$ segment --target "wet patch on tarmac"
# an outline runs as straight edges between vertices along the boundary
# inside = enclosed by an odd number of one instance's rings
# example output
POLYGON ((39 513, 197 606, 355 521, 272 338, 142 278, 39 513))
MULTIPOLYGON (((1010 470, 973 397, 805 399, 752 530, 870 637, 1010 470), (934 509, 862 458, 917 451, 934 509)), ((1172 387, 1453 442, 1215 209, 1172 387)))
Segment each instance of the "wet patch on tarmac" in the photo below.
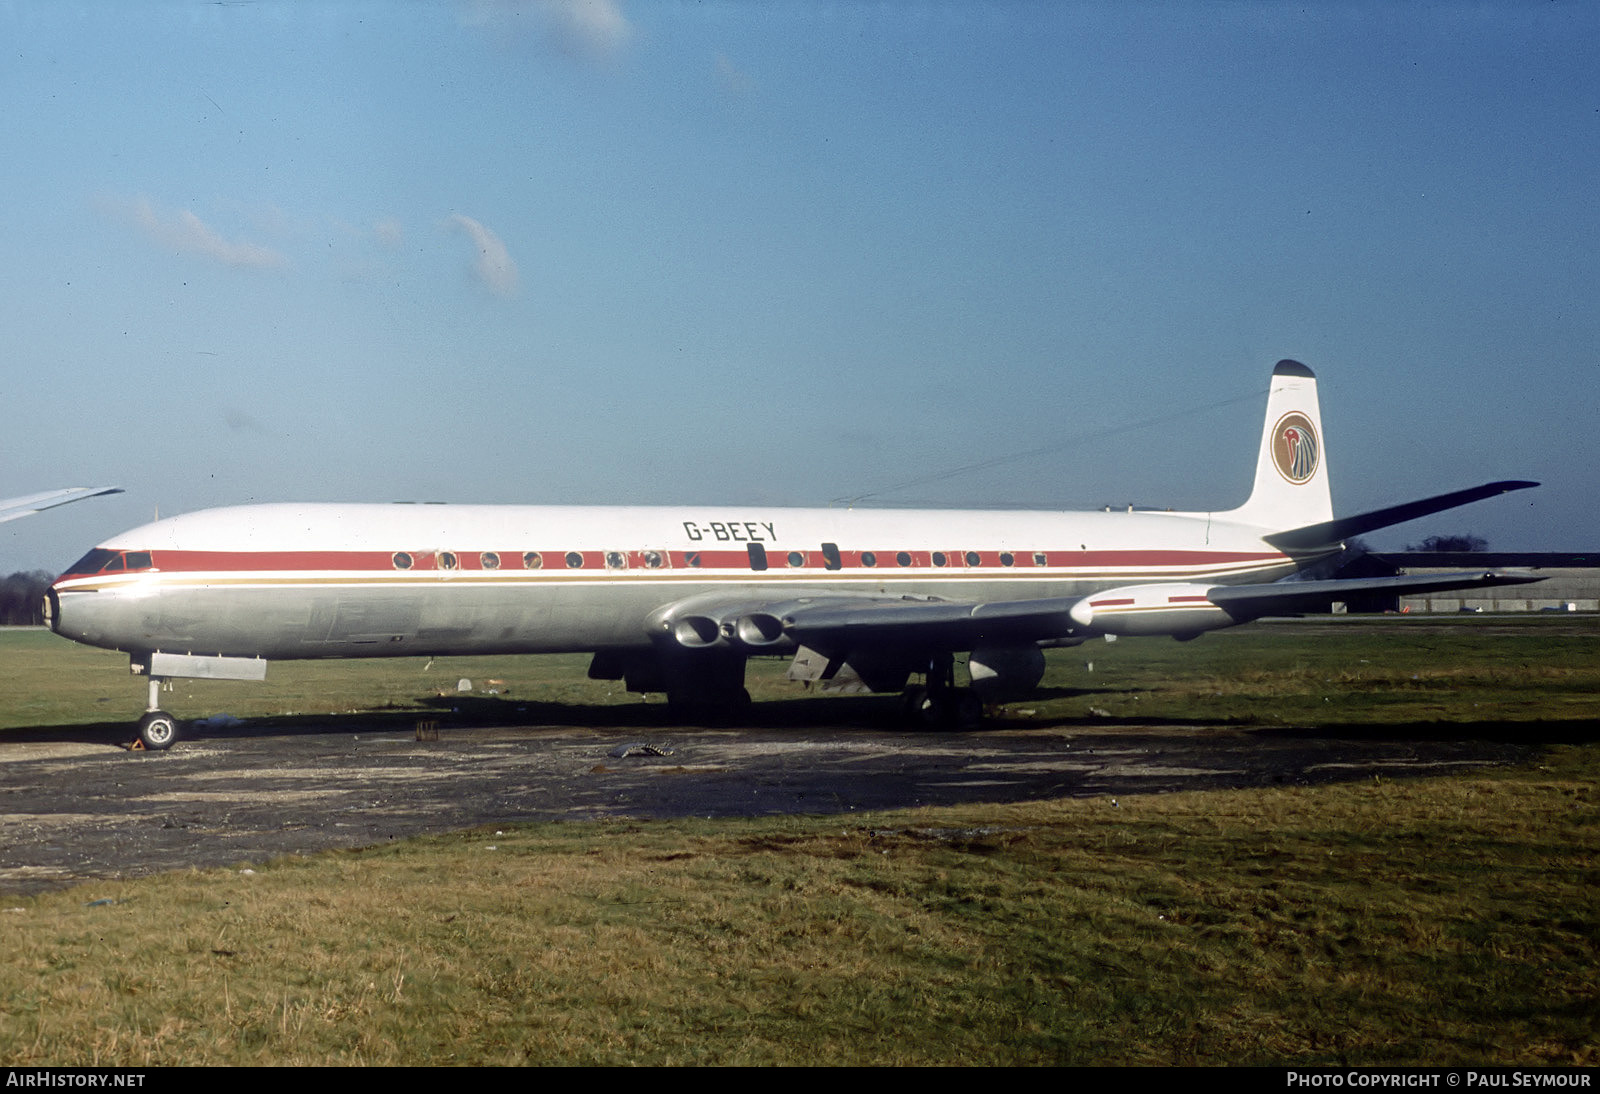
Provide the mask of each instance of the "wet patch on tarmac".
POLYGON ((218 729, 161 753, 130 753, 100 735, 0 743, 0 893, 32 892, 72 882, 143 875, 165 870, 259 862, 279 855, 364 846, 425 833, 539 820, 839 813, 933 805, 1281 785, 1443 773, 1528 759, 1534 747, 1496 737, 1472 738, 1470 725, 1449 736, 1361 733, 1342 735, 1310 730, 1080 724, 932 734, 859 727, 706 729, 653 726, 547 726, 443 728, 436 740, 418 741, 412 729, 342 730, 331 720, 318 726, 218 729), (651 745, 660 755, 612 755, 629 744, 651 745))

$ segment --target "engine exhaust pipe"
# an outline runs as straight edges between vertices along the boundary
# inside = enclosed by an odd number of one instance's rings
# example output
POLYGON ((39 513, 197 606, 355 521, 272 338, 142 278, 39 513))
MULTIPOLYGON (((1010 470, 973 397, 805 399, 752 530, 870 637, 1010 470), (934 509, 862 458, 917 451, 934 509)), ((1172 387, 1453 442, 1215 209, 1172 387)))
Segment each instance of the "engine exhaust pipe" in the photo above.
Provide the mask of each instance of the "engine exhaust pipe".
POLYGON ((786 641, 782 622, 777 616, 762 611, 742 616, 736 621, 735 632, 738 638, 743 644, 752 648, 763 648, 778 645, 786 641))

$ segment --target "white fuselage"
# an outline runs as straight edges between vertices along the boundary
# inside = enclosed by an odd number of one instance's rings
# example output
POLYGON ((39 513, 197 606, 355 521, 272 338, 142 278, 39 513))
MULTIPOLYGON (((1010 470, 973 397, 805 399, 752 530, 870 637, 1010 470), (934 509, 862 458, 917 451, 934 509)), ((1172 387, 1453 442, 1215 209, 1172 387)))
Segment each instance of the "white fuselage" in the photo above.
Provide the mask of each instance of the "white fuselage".
POLYGON ((1158 583, 1236 584, 1275 581, 1304 563, 1263 542, 1265 529, 1232 524, 1207 513, 815 509, 748 507, 561 507, 380 504, 277 504, 209 510, 156 522, 107 540, 51 589, 52 627, 69 638, 109 648, 272 659, 577 651, 648 647, 659 613, 686 602, 783 601, 835 594, 982 602, 1082 596, 1103 589, 1158 583))

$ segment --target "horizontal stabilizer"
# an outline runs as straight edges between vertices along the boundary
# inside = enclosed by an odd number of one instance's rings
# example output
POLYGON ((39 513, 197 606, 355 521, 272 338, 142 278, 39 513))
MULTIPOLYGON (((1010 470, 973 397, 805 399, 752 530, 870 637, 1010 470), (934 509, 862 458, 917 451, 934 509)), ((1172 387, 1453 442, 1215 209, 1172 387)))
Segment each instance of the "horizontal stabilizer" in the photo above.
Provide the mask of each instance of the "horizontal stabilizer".
POLYGON ((1281 549, 1309 549, 1334 545, 1355 536, 1505 493, 1539 486, 1537 482, 1518 480, 1506 480, 1407 503, 1367 513, 1306 526, 1264 536, 1265 541, 1281 549))
POLYGON ((1544 578, 1532 574, 1497 571, 1475 571, 1438 574, 1303 581, 1288 580, 1274 583, 1215 587, 1207 591, 1207 599, 1242 622, 1265 615, 1323 610, 1333 601, 1345 599, 1353 594, 1383 592, 1395 595, 1423 592, 1481 588, 1537 582, 1544 578))

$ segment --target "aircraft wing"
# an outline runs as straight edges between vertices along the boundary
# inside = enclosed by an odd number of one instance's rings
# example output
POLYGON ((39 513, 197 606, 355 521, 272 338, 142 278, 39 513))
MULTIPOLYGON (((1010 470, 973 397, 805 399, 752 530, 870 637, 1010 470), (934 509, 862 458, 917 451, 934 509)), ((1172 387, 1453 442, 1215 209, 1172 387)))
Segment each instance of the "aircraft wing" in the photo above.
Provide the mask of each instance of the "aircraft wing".
MULTIPOLYGON (((778 607, 784 633, 803 645, 907 644, 960 650, 978 645, 1049 640, 1067 636, 1077 629, 1074 609, 1082 602, 1117 596, 1117 589, 1088 596, 977 603, 906 599, 820 600, 807 604, 778 607)), ((1204 588, 1203 597, 1238 623, 1265 615, 1324 610, 1333 602, 1361 592, 1385 592, 1396 595, 1530 583, 1544 580, 1533 574, 1496 571, 1455 573, 1212 586, 1204 588)), ((1143 586, 1151 590, 1187 591, 1191 586, 1143 586)))
POLYGON ((1241 621, 1271 614, 1288 614, 1326 608, 1332 601, 1344 599, 1353 593, 1382 592, 1398 595, 1410 593, 1480 588, 1537 582, 1544 578, 1532 574, 1500 571, 1475 571, 1468 573, 1457 573, 1301 581, 1289 580, 1264 584, 1213 587, 1207 591, 1207 599, 1241 621))
POLYGON ((0 522, 16 519, 54 507, 91 497, 120 493, 121 487, 103 488, 68 488, 0 500, 0 522))
POLYGON ((1228 585, 1164 583, 1103 590, 1081 597, 1060 597, 1013 601, 965 602, 922 597, 826 596, 776 603, 729 606, 719 612, 681 616, 667 628, 694 620, 677 633, 695 637, 685 645, 705 645, 725 634, 753 652, 789 644, 825 650, 895 649, 905 651, 969 650, 984 646, 1022 645, 1100 633, 1188 635, 1269 615, 1325 610, 1332 602, 1360 592, 1410 593, 1521 584, 1543 580, 1534 574, 1496 571, 1228 585))

